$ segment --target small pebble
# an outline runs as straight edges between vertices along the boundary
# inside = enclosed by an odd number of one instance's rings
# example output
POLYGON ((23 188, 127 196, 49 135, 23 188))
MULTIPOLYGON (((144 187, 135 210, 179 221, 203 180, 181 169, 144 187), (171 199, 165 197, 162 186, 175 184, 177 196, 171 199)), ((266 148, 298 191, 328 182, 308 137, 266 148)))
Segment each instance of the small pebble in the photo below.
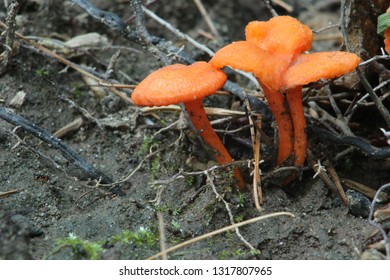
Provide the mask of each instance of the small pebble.
POLYGON ((20 108, 24 103, 26 99, 26 92, 22 91, 18 91, 12 100, 11 100, 9 105, 12 107, 16 108, 20 108))
POLYGON ((367 197, 360 193, 353 190, 347 190, 346 194, 348 203, 349 205, 349 213, 354 216, 357 217, 367 218, 369 215, 370 210, 371 202, 367 197))

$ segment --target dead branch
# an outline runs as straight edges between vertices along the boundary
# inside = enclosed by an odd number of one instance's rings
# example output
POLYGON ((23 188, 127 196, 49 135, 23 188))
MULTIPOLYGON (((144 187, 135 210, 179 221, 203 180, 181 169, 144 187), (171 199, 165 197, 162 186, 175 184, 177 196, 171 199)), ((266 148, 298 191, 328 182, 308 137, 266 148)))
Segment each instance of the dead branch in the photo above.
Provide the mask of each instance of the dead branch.
POLYGON ((341 130, 344 135, 353 136, 355 135, 353 133, 346 122, 344 118, 336 118, 331 115, 326 111, 317 105, 317 103, 313 101, 309 101, 308 104, 314 113, 315 114, 311 114, 312 118, 317 120, 322 123, 327 124, 325 123, 329 122, 334 126, 341 130))
POLYGON ((136 30, 137 34, 144 45, 147 46, 149 52, 156 56, 157 59, 165 66, 169 65, 171 64, 171 60, 158 48, 153 44, 153 38, 149 33, 146 28, 144 22, 144 13, 141 1, 139 0, 133 0, 129 2, 133 6, 135 14, 136 30))
MULTIPOLYGON (((90 164, 83 158, 74 151, 67 145, 47 131, 31 122, 28 120, 9 111, 7 108, 0 106, 0 118, 16 126, 20 126, 23 130, 30 134, 47 143, 52 147, 60 152, 64 158, 68 160, 72 164, 77 167, 86 175, 90 178, 100 180, 108 185, 114 181, 111 178, 90 164)), ((111 192, 117 195, 124 195, 124 193, 120 190, 119 186, 115 186, 115 187, 111 189, 111 192)))
POLYGON ((375 147, 371 145, 362 139, 357 137, 349 136, 339 136, 332 133, 327 130, 317 127, 312 126, 308 126, 308 130, 310 134, 321 139, 325 143, 331 143, 339 145, 344 145, 357 147, 359 149, 367 155, 375 159, 385 159, 390 158, 390 147, 381 148, 375 147))
POLYGON ((221 38, 218 31, 210 17, 206 9, 201 0, 193 0, 196 5, 198 9, 205 21, 211 31, 217 39, 219 41, 221 41, 221 38))
POLYGON ((123 36, 127 38, 132 41, 138 41, 138 36, 135 31, 130 30, 126 24, 121 20, 119 16, 113 13, 101 10, 96 7, 86 0, 69 0, 76 4, 86 11, 87 13, 100 22, 106 25, 123 36))
MULTIPOLYGON (((198 42, 186 34, 185 34, 173 26, 165 20, 161 18, 154 13, 150 10, 143 6, 142 7, 144 12, 160 24, 165 27, 177 36, 187 41, 195 47, 203 51, 209 55, 211 58, 214 54, 214 53, 211 49, 204 45, 198 42)), ((258 87, 258 82, 254 77, 252 74, 236 69, 232 70, 244 76, 248 79, 254 84, 258 87)))

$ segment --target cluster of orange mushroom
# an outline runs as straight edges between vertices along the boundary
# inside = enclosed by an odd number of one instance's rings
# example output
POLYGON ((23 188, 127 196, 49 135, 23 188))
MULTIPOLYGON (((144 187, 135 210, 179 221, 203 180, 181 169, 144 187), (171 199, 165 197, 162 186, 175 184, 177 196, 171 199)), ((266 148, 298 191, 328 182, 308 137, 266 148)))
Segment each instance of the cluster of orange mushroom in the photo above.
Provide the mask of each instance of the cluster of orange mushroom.
MULTIPOLYGON (((189 66, 177 64, 165 67, 152 73, 137 86, 131 97, 136 106, 159 106, 180 103, 184 103, 187 112, 195 128, 200 131, 200 135, 209 146, 215 151, 214 156, 218 163, 225 164, 232 162, 232 158, 210 125, 201 102, 204 97, 213 93, 223 86, 227 78, 225 73, 221 69, 226 66, 252 73, 259 82, 263 90, 278 127, 279 143, 276 165, 280 165, 292 156, 295 166, 301 167, 304 163, 306 152, 306 124, 302 102, 302 86, 322 78, 326 79, 338 77, 355 69, 360 61, 359 57, 352 53, 338 51, 334 52, 304 53, 311 48, 313 35, 311 30, 305 25, 290 16, 276 16, 265 22, 261 21, 250 22, 246 28, 246 40, 232 43, 219 50, 209 62, 197 62, 189 66)), ((234 172, 237 184, 242 190, 244 186, 244 181, 238 169, 234 168, 234 172)))

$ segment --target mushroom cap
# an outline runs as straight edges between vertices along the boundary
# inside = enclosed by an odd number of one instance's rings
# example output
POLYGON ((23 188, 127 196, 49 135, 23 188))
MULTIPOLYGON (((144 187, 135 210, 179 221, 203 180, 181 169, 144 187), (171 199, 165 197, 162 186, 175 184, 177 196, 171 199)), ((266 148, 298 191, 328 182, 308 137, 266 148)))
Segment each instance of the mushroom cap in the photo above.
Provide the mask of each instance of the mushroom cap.
POLYGON ((252 42, 246 41, 237 41, 226 46, 217 51, 209 62, 213 67, 220 68, 228 66, 234 69, 239 69, 244 71, 253 73, 258 80, 263 84, 274 90, 279 86, 281 73, 283 73, 286 67, 284 60, 276 58, 270 55, 252 42))
POLYGON ((313 34, 309 27, 303 24, 293 17, 287 16, 276 16, 267 21, 252 21, 245 28, 246 40, 255 44, 273 58, 269 63, 262 62, 256 75, 258 79, 272 90, 278 89, 283 75, 290 65, 296 58, 301 53, 310 49, 313 38, 313 34), (266 65, 270 63, 270 67, 266 65))
POLYGON ((305 85, 309 83, 314 82, 322 78, 325 79, 335 78, 352 71, 357 67, 360 62, 360 58, 353 53, 337 51, 335 52, 321 52, 309 54, 303 54, 299 55, 292 65, 287 69, 282 78, 281 90, 295 87, 301 85, 305 85))
POLYGON ((289 59, 288 63, 296 56, 302 52, 310 50, 313 38, 313 34, 310 28, 303 24, 293 17, 287 16, 276 16, 267 21, 252 21, 245 28, 246 40, 254 43, 267 52, 273 55, 279 54, 285 56, 289 59))
POLYGON ((201 61, 188 66, 180 64, 176 64, 164 67, 152 73, 148 76, 136 87, 131 96, 133 103, 138 106, 162 106, 184 102, 193 101, 215 93, 219 89, 223 86, 227 79, 226 75, 222 70, 213 68, 209 63, 201 61))
POLYGON ((269 56, 262 50, 258 46, 251 42, 245 41, 237 41, 227 45, 216 52, 212 58, 209 62, 213 67, 218 68, 222 68, 228 66, 234 69, 239 69, 248 72, 254 73, 257 71, 258 65, 264 61, 268 60, 269 56))

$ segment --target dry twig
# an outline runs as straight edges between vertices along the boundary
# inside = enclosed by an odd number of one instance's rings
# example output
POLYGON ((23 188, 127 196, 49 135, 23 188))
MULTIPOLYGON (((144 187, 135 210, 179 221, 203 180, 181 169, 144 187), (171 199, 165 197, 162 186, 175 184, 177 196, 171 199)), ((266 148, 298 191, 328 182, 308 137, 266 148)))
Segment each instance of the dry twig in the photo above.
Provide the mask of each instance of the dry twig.
POLYGON ((221 38, 218 31, 210 17, 206 9, 201 0, 193 0, 197 7, 203 17, 209 28, 214 35, 217 39, 219 41, 221 41, 221 38))
POLYGON ((133 6, 135 14, 136 30, 137 33, 140 39, 142 40, 143 44, 147 46, 149 52, 156 56, 159 61, 165 66, 170 65, 171 63, 170 59, 158 48, 153 44, 153 39, 150 35, 145 26, 144 21, 144 15, 143 8, 142 4, 140 0, 133 0, 129 2, 133 6))
POLYGON ((170 253, 177 250, 192 244, 216 235, 223 233, 227 231, 247 225, 255 222, 270 218, 284 215, 285 216, 295 217, 292 213, 286 212, 277 212, 275 213, 268 214, 261 216, 257 217, 238 223, 213 231, 203 235, 199 236, 166 249, 166 250, 167 251, 158 253, 146 259, 149 259, 147 260, 155 259, 159 257, 164 253, 170 253))
POLYGON ((21 191, 17 189, 14 190, 12 190, 4 192, 0 192, 0 198, 5 198, 12 195, 17 193, 21 191))

